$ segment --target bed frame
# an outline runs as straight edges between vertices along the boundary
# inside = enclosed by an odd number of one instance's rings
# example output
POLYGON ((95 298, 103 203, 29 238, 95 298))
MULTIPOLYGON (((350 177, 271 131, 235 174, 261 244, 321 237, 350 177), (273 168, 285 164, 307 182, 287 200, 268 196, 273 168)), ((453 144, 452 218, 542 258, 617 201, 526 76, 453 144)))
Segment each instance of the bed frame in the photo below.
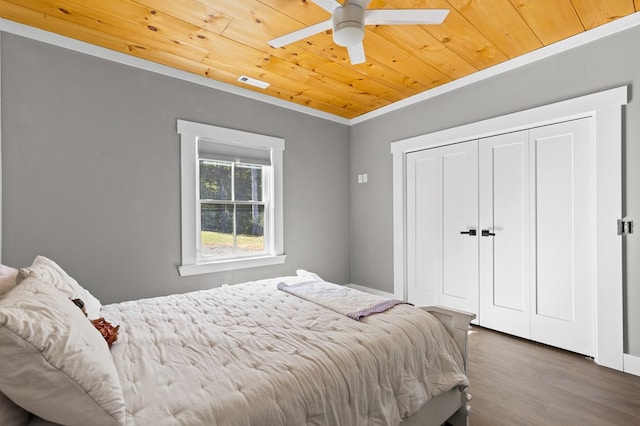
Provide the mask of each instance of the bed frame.
MULTIPOLYGON (((467 426, 471 407, 469 403, 472 395, 464 389, 455 388, 431 400, 416 413, 402 422, 402 426, 439 426, 445 423, 454 426, 467 426)), ((467 336, 471 321, 475 318, 476 314, 451 309, 438 306, 430 306, 420 308, 435 316, 444 326, 453 338, 463 355, 465 372, 467 374, 467 336)))

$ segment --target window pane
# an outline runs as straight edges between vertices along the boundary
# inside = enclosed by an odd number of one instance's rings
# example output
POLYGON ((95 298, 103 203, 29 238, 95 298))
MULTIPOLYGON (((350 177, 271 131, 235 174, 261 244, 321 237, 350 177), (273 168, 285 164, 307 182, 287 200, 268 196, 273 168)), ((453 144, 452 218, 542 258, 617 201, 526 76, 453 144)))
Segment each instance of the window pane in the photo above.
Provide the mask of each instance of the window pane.
POLYGON ((222 256, 233 255, 235 252, 234 248, 233 227, 233 214, 234 208, 232 204, 221 205, 219 204, 201 204, 201 240, 200 257, 222 256))
POLYGON ((200 160, 200 200, 231 200, 232 192, 232 184, 231 179, 232 167, 232 163, 219 162, 204 160, 200 160))
POLYGON ((237 205, 236 215, 237 221, 236 227, 237 237, 237 250, 238 254, 247 254, 265 251, 264 224, 264 206, 260 205, 237 205))
POLYGON ((240 201, 262 201, 262 166, 257 165, 237 164, 235 167, 234 181, 235 189, 235 200, 240 201))

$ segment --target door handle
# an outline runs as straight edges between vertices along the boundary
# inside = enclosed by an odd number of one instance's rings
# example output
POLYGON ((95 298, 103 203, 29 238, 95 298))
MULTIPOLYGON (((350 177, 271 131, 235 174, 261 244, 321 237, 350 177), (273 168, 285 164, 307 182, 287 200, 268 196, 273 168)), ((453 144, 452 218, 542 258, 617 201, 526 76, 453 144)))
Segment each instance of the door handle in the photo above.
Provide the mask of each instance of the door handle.
POLYGON ((466 234, 470 236, 474 236, 477 235, 477 231, 475 229, 471 229, 467 231, 461 231, 460 234, 466 234))
POLYGON ((490 236, 495 236, 495 233, 493 233, 488 230, 483 230, 482 229, 481 234, 483 237, 490 236))

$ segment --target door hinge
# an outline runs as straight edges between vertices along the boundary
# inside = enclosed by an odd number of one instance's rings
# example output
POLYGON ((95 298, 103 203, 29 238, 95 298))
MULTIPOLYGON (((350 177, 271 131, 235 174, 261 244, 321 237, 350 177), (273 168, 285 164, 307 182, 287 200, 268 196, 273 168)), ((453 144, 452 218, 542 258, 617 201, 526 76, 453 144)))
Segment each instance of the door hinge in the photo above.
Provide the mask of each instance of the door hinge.
POLYGON ((622 236, 632 234, 633 232, 634 225, 632 220, 619 219, 617 222, 617 226, 618 234, 622 236))

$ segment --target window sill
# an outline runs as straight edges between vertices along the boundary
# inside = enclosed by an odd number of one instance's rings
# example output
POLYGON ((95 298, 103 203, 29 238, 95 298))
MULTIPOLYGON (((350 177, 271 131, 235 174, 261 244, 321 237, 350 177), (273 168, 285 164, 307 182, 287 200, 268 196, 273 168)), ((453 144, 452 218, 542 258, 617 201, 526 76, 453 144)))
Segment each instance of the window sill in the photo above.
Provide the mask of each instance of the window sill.
POLYGON ((203 263, 177 266, 180 276, 187 276, 211 273, 242 269, 256 267, 266 266, 285 263, 286 255, 276 255, 272 256, 266 256, 249 258, 225 260, 203 263))

